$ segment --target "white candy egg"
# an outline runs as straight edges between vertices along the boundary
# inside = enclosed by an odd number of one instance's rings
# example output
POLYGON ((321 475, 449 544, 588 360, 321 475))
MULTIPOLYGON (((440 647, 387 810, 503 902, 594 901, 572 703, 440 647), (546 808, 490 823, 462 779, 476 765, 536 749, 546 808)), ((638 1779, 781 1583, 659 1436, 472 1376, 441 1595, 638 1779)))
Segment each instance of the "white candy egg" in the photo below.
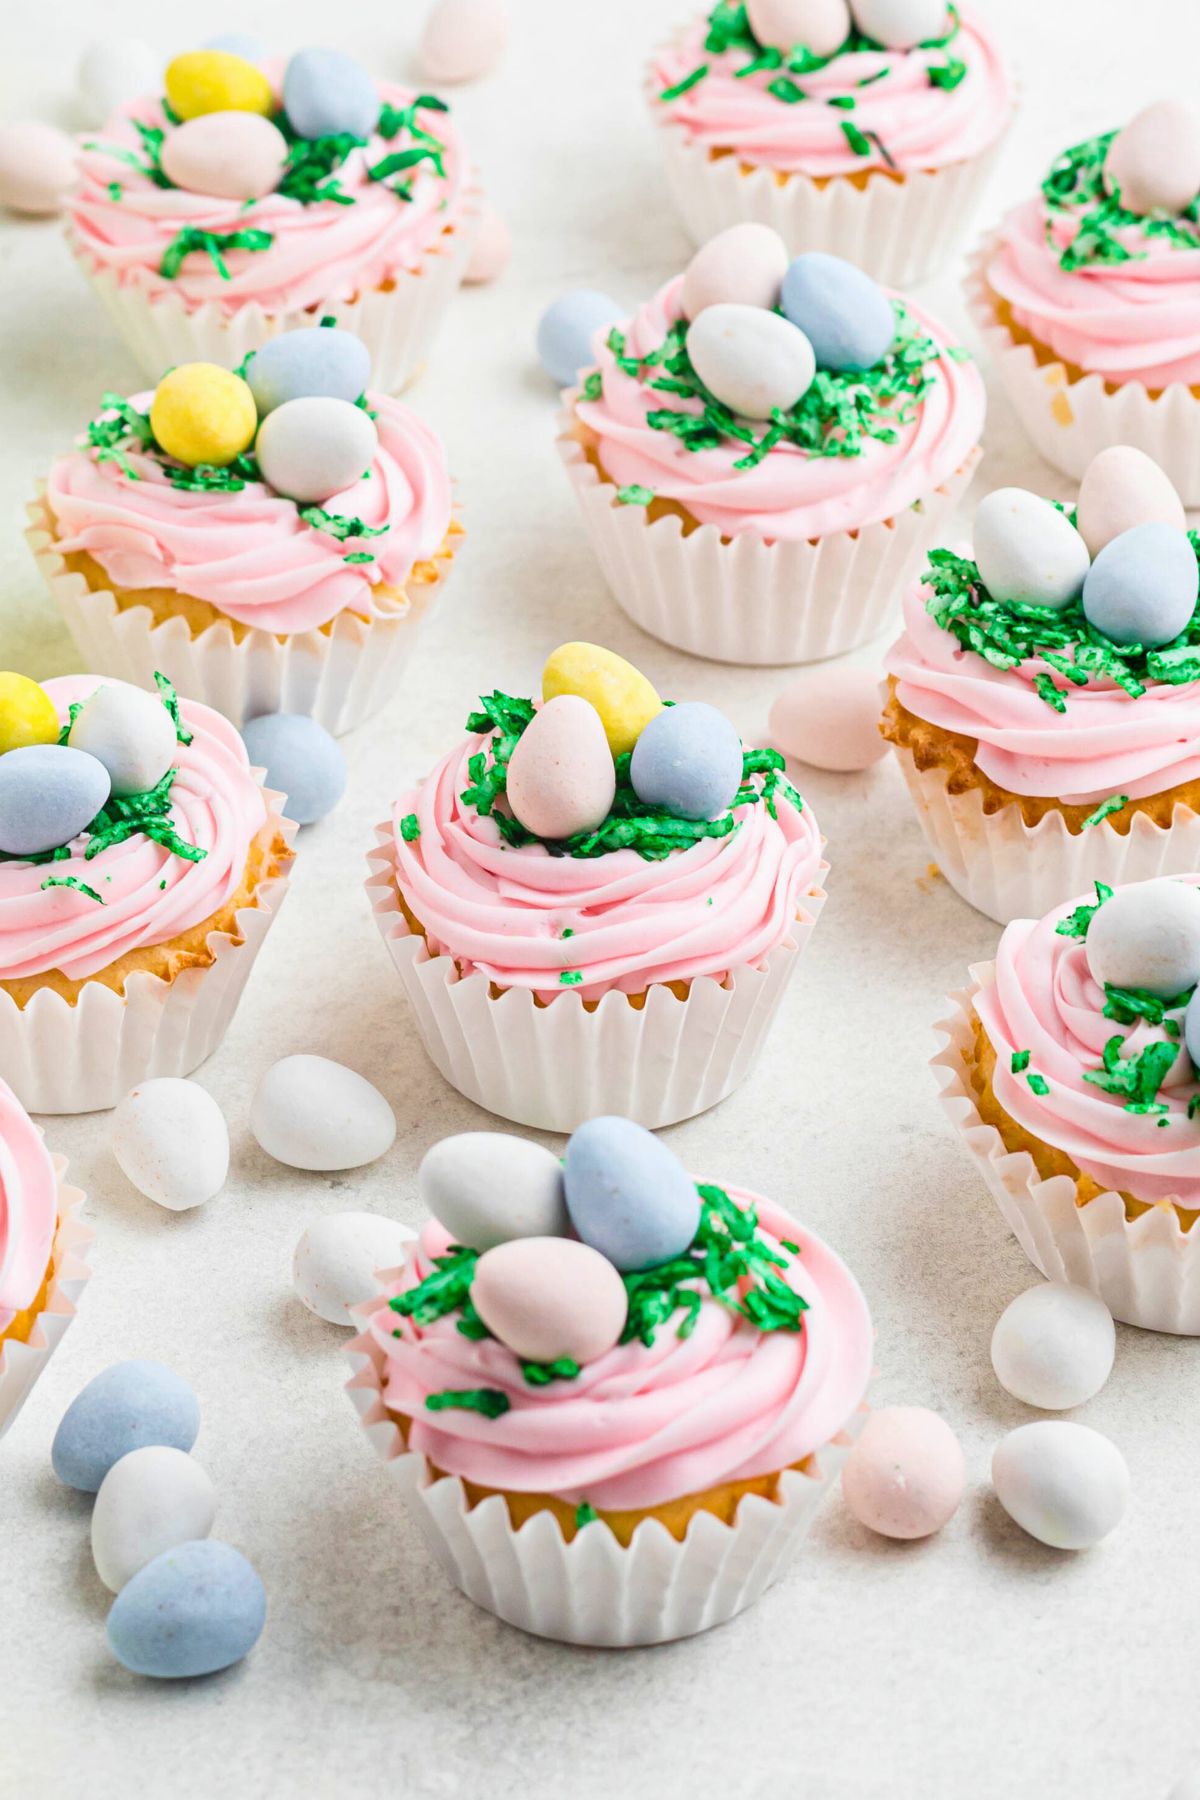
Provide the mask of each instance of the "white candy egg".
POLYGON ((1085 943, 1087 963, 1094 980, 1102 987, 1107 983, 1123 988, 1142 988, 1159 997, 1169 999, 1200 981, 1200 892, 1194 886, 1167 879, 1157 879, 1121 888, 1095 912, 1090 922, 1085 943))
POLYGON ((859 30, 887 48, 897 50, 907 50, 943 36, 949 27, 950 21, 946 0, 851 0, 851 8, 859 30))
POLYGON ((379 444, 375 424, 364 409, 341 399, 323 396, 307 396, 283 403, 268 414, 258 430, 255 453, 264 478, 276 491, 302 504, 322 504, 355 484, 371 466, 379 444))
POLYGON ((1104 175, 1108 190, 1118 192, 1122 206, 1138 215, 1181 213, 1200 192, 1200 115, 1193 106, 1177 99, 1167 98, 1153 102, 1137 114, 1114 138, 1105 158, 1104 175))
POLYGON ((1010 1394, 1029 1405, 1048 1410, 1063 1410, 1081 1405, 1100 1391, 1111 1373, 1115 1352, 1115 1327, 1107 1306, 1096 1294, 1081 1286, 1044 1282, 1017 1296, 1000 1315, 991 1338, 991 1359, 998 1381, 1010 1394))
POLYGON ((97 1491, 91 1525, 92 1553, 100 1580, 115 1594, 139 1571, 163 1552, 210 1535, 216 1512, 215 1486, 204 1469, 182 1450, 154 1444, 132 1450, 111 1467, 97 1491))
POLYGON ((379 1159, 392 1145, 396 1131, 395 1115, 384 1096, 361 1075, 341 1064, 317 1055, 297 1054, 282 1059, 269 1068, 259 1082, 251 1107, 250 1127, 261 1148, 278 1161, 294 1168, 328 1171, 355 1168, 379 1159))
POLYGON ((374 1213, 346 1212, 329 1215, 309 1225, 298 1241, 293 1257, 292 1274, 294 1291, 305 1306, 332 1325, 354 1326, 349 1309, 373 1298, 379 1290, 375 1272, 399 1267, 407 1258, 407 1248, 416 1235, 407 1225, 374 1213))
POLYGON ((106 38, 95 42, 84 51, 78 67, 77 80, 80 99, 88 124, 95 127, 103 126, 118 108, 133 100, 162 92, 163 60, 143 39, 131 38, 106 38))
POLYGON ((55 127, 38 121, 25 121, 0 125, 0 205, 22 214, 49 215, 58 212, 78 178, 77 149, 73 140, 55 127))
POLYGON ((806 335, 776 313, 745 304, 725 303, 709 306, 689 325, 686 348, 696 372, 713 395, 742 417, 767 420, 775 409, 789 410, 809 389, 815 374, 815 356, 806 335))
POLYGON ((747 0, 746 13, 752 32, 762 46, 787 51, 801 44, 819 57, 833 56, 849 35, 851 23, 847 0, 747 0))
POLYGON ((211 1199, 223 1186, 228 1173, 230 1147, 226 1122, 215 1099, 194 1081, 177 1077, 160 1077, 143 1081, 130 1090, 114 1110, 109 1127, 109 1141, 116 1160, 128 1179, 142 1194, 172 1211, 188 1210, 211 1199))
POLYGON ((481 1131, 458 1134, 439 1141, 425 1154, 417 1174, 422 1201, 455 1242, 483 1251, 517 1238, 562 1236, 569 1231, 560 1159, 550 1151, 529 1139, 499 1132, 481 1131))
POLYGON ((1087 547, 1076 528, 1051 503, 1021 488, 1002 488, 987 495, 977 509, 974 527, 974 553, 981 579, 995 600, 1018 601, 1060 609, 1080 595, 1090 564, 1087 547))
POLYGON ((68 744, 95 757, 109 772, 113 796, 121 797, 153 790, 176 761, 178 747, 175 724, 160 697, 122 682, 101 685, 84 703, 69 731, 68 744))
POLYGON ((992 1480, 999 1501, 1011 1518, 1030 1535, 1053 1548, 1072 1550, 1090 1549, 1110 1534, 1119 1523, 1127 1507, 1130 1485, 1129 1470, 1119 1450, 1108 1438, 1084 1425, 1060 1420, 1041 1420, 1016 1428, 999 1443, 992 1457, 992 1480))
POLYGON ((681 297, 684 316, 692 321, 709 306, 728 303, 771 309, 778 303, 781 285, 791 259, 782 237, 769 226, 745 220, 718 232, 695 253, 685 272, 681 297))

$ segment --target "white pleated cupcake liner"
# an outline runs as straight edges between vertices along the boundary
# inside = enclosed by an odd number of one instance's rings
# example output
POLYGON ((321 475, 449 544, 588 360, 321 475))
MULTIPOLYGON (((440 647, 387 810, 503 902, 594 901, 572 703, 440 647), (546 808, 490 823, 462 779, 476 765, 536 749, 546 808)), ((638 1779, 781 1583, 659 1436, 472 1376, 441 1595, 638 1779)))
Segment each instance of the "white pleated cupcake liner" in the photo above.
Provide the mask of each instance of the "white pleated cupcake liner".
POLYGON ((184 698, 205 703, 239 726, 262 713, 283 712, 310 715, 335 736, 352 730, 390 700, 398 690, 425 618, 445 582, 453 558, 441 550, 433 560, 440 570, 436 581, 410 587, 408 609, 369 621, 347 611, 336 616, 328 631, 317 629, 283 635, 252 628, 237 638, 230 622, 218 621, 196 634, 182 614, 157 621, 148 606, 120 607, 110 590, 90 588, 83 575, 69 570, 55 544, 45 500, 41 498, 28 508, 27 540, 47 587, 77 645, 87 670, 153 690, 156 671, 165 674, 184 698))
POLYGON ((378 845, 367 859, 373 872, 366 885, 375 919, 402 982, 427 1054, 450 1085, 485 1110, 522 1125, 568 1134, 594 1116, 619 1113, 653 1130, 693 1116, 723 1101, 751 1073, 826 897, 819 885, 809 892, 787 939, 758 966, 737 965, 724 982, 705 975, 692 979, 684 1001, 663 984, 651 983, 644 1005, 636 1009, 622 992, 610 991, 590 1011, 577 994, 565 991, 541 1006, 529 990, 510 989, 492 998, 489 978, 477 972, 461 976, 451 955, 432 955, 424 937, 410 930, 397 895, 395 855, 390 823, 377 827, 378 845))
POLYGON ((677 514, 663 515, 650 524, 644 506, 619 504, 615 485, 603 479, 571 431, 571 412, 566 413, 557 446, 584 518, 585 529, 608 585, 624 611, 644 631, 670 645, 706 659, 748 666, 777 666, 826 660, 869 642, 894 625, 905 589, 921 572, 929 548, 945 539, 947 522, 969 484, 982 454, 977 448, 948 480, 894 519, 808 541, 768 541, 748 533, 725 539, 714 525, 704 525, 686 534, 677 514))
POLYGON ((944 1106, 976 1162, 987 1187, 1030 1262, 1049 1280, 1083 1286, 1098 1294, 1118 1321, 1151 1330, 1190 1336, 1200 1335, 1200 1228, 1184 1232, 1174 1207, 1162 1201, 1130 1221, 1119 1193, 1107 1191, 1080 1207, 1075 1180, 1065 1175, 1042 1179, 1029 1152, 1009 1153, 997 1128, 982 1121, 966 1071, 965 1057, 973 1046, 974 997, 993 980, 994 963, 971 966, 972 986, 950 995, 951 1013, 934 1028, 947 1041, 931 1060, 944 1106))
POLYGON ((963 900, 1002 925, 1016 918, 1039 918, 1065 900, 1089 891, 1097 879, 1111 886, 1200 870, 1200 815, 1182 803, 1175 806, 1170 827, 1160 825, 1144 812, 1134 812, 1128 833, 1119 833, 1107 819, 1072 834, 1060 812, 1049 812, 1033 827, 1025 823, 1019 806, 1013 802, 990 814, 984 811, 982 792, 976 787, 961 795, 948 792, 945 769, 918 770, 911 749, 893 744, 926 838, 943 875, 963 900))
POLYGON ((65 1184, 66 1160, 55 1154, 52 1159, 58 1190, 58 1214, 52 1254, 53 1271, 43 1305, 34 1322, 28 1341, 0 1341, 0 1439, 12 1424, 75 1315, 77 1304, 91 1274, 85 1253, 95 1234, 81 1220, 86 1197, 81 1190, 65 1184))

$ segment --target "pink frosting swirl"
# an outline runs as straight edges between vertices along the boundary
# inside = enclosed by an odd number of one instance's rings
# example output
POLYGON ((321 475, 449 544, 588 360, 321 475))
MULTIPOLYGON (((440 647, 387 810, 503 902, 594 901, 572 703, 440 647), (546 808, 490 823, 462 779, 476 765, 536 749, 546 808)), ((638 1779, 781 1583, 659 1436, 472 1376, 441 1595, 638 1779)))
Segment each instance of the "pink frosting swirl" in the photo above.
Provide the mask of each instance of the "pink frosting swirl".
POLYGON ((974 652, 962 649, 953 634, 939 626, 925 608, 931 590, 916 584, 904 598, 904 632, 888 653, 885 668, 897 681, 897 699, 912 714, 936 726, 976 740, 975 764, 989 779, 1014 794, 1058 799, 1067 804, 1092 804, 1119 792, 1135 800, 1200 777, 1200 683, 1152 684, 1136 699, 1109 679, 1090 679, 1085 687, 1069 687, 1063 714, 1041 699, 1032 684, 1042 672, 1064 685, 1039 657, 1000 671, 974 652))
POLYGON ((653 1345, 626 1343, 585 1366, 577 1378, 534 1388, 525 1382, 516 1356, 496 1340, 471 1341, 458 1332, 454 1315, 420 1327, 388 1309, 387 1300, 424 1279, 450 1240, 436 1222, 427 1226, 408 1264, 374 1309, 367 1327, 386 1356, 385 1399, 389 1408, 412 1419, 408 1444, 444 1471, 503 1491, 545 1493, 614 1510, 652 1506, 718 1485, 779 1471, 820 1449, 846 1425, 867 1390, 874 1344, 865 1300, 849 1271, 825 1244, 768 1201, 731 1187, 730 1198, 759 1210, 760 1234, 773 1248, 785 1240, 800 1246, 799 1257, 784 1251, 784 1279, 809 1302, 801 1331, 764 1333, 709 1295, 702 1300, 693 1334, 681 1340, 670 1321, 657 1331, 653 1345), (484 1386, 499 1389, 510 1399, 510 1409, 496 1420, 465 1410, 427 1411, 423 1402, 433 1392, 484 1386))
MULTIPOLYGON (((13 980, 59 970, 70 980, 84 980, 137 949, 164 943, 191 929, 225 905, 241 884, 251 844, 267 823, 267 806, 238 731, 228 721, 204 705, 181 699, 181 716, 194 735, 190 745, 177 745, 177 775, 171 790, 171 821, 180 838, 207 851, 203 859, 192 862, 138 833, 86 860, 87 834, 73 840, 68 858, 48 864, 0 860, 0 979, 13 980), (48 876, 73 876, 101 895, 102 904, 69 886, 42 887, 48 876)), ((86 700, 100 686, 125 685, 90 675, 53 679, 44 684, 65 724, 71 702, 86 700)))
MULTIPOLYGON (((1103 1016, 1104 992, 1088 971, 1085 941, 1056 934, 1056 925, 1081 902, 1076 899, 1038 921, 1018 920, 1007 925, 998 947, 994 980, 975 996, 975 1009, 997 1057, 993 1081, 996 1098, 1008 1115, 1038 1139, 1067 1153, 1082 1171, 1103 1185, 1148 1203, 1170 1199, 1189 1209, 1200 1208, 1200 1120, 1188 1120, 1187 1102, 1198 1090, 1190 1059, 1182 1047, 1157 1095, 1169 1108, 1166 1116, 1127 1112, 1122 1096, 1109 1094, 1083 1078, 1086 1071, 1100 1069, 1105 1044, 1113 1035, 1124 1036, 1122 1055, 1132 1056, 1150 1042, 1163 1041, 1163 1030, 1142 1022, 1130 1030, 1103 1016), (1014 1052, 1030 1051, 1027 1070, 1014 1074, 1010 1066, 1014 1052), (1041 1097, 1029 1087, 1029 1074, 1041 1075, 1049 1090, 1041 1097)), ((1200 875, 1179 878, 1200 887, 1200 875)))
POLYGON ((703 19, 656 54, 650 71, 655 106, 694 143, 714 149, 733 149, 744 162, 821 179, 888 165, 877 149, 864 156, 852 149, 841 126, 849 121, 865 134, 876 134, 896 169, 902 171, 937 169, 976 157, 1000 137, 1015 109, 1012 83, 996 41, 974 8, 962 7, 962 27, 945 50, 847 52, 833 58, 824 68, 794 78, 807 99, 792 104, 769 92, 779 69, 738 75, 751 58, 746 50, 733 50, 714 56, 705 51, 706 23, 703 19), (928 79, 930 66, 944 66, 949 56, 964 62, 967 73, 953 90, 936 86, 928 79), (657 98, 703 63, 708 65, 708 76, 672 101, 657 98), (852 114, 828 103, 847 95, 855 100, 852 114))
MULTIPOLYGON (((374 134, 365 149, 354 149, 337 174, 343 191, 354 197, 351 206, 324 200, 307 205, 275 192, 249 204, 159 185, 111 151, 118 148, 143 156, 133 121, 169 129, 156 96, 147 96, 117 112, 103 130, 85 139, 80 164, 81 182, 67 209, 76 244, 93 266, 152 295, 172 292, 190 308, 213 302, 228 314, 253 301, 267 312, 314 308, 377 288, 400 271, 417 268, 438 239, 462 218, 471 171, 456 128, 445 113, 425 113, 421 121, 445 147, 443 179, 426 160, 408 171, 412 197, 405 203, 385 181, 371 181, 366 169, 409 143, 405 133, 390 142, 374 134), (274 240, 266 250, 233 249, 223 254, 230 279, 224 279, 207 253, 191 253, 174 281, 159 274, 162 257, 180 230, 188 226, 226 234, 249 227, 271 231, 274 240)), ((404 108, 415 98, 412 90, 380 82, 380 101, 404 108)), ((278 87, 282 65, 266 70, 278 87)))
MULTIPOLYGON (((770 540, 807 540, 891 518, 952 476, 974 451, 982 431, 987 397, 975 364, 940 354, 932 369, 932 385, 910 423, 898 425, 894 444, 864 437, 860 455, 815 457, 792 443, 778 443, 753 469, 739 470, 733 465, 746 454, 746 445, 733 439, 707 450, 690 450, 674 433, 650 427, 647 415, 666 406, 698 413, 699 403, 667 396, 619 367, 602 330, 592 346, 602 375, 602 398, 576 401, 577 417, 598 438, 598 457, 607 476, 619 486, 638 484, 681 504, 703 524, 712 524, 729 538, 748 533, 770 540)), ((682 311, 682 275, 669 282, 625 327, 626 354, 642 356, 657 348, 682 311)), ((915 324, 943 350, 950 344, 947 332, 912 302, 905 302, 915 324)))
POLYGON ((57 1184, 51 1159, 39 1131, 6 1083, 0 1078, 0 1333, 10 1326, 16 1314, 28 1308, 39 1291, 50 1258, 57 1218, 57 1184))
MULTIPOLYGON (((441 439, 410 410, 395 399, 371 394, 380 441, 370 472, 326 503, 328 511, 386 528, 384 536, 341 541, 301 520, 298 505, 257 481, 234 493, 179 491, 156 458, 129 451, 134 480, 114 461, 101 462, 86 448, 56 460, 49 473, 46 499, 57 525, 56 547, 63 553, 88 552, 120 589, 164 588, 205 600, 238 622, 271 632, 299 632, 321 626, 346 610, 368 619, 380 615, 373 592, 380 582, 401 590, 415 563, 433 556, 445 538, 452 511, 451 486, 441 439), (346 553, 366 550, 374 560, 349 564, 346 553)), ((134 395, 132 404, 148 412, 152 393, 134 395)))

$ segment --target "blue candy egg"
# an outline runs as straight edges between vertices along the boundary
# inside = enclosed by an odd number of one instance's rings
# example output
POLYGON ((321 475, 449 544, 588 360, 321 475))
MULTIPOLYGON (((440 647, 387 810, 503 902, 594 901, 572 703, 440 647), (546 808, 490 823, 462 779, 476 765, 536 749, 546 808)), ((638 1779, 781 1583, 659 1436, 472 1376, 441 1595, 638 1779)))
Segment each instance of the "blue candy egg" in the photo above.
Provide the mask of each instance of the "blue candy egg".
POLYGON ((618 322, 623 316, 623 309, 611 297, 595 290, 577 289, 560 296, 543 313, 537 329, 537 353, 542 365, 558 386, 566 388, 574 384, 579 370, 595 362, 593 342, 597 332, 618 322))
POLYGON ((1195 1070, 1200 1071, 1200 1003, 1200 989, 1198 989, 1187 1006, 1184 1019, 1184 1041, 1195 1070))
POLYGON ((282 94, 286 115, 296 133, 304 139, 347 133, 365 139, 369 137, 379 117, 380 99, 375 81, 357 61, 339 50, 312 48, 297 52, 289 60, 283 77, 282 94))
POLYGON ((218 1540, 191 1540, 164 1552, 140 1569, 120 1591, 109 1613, 107 1633, 111 1649, 122 1664, 136 1674, 171 1679, 212 1674, 241 1661, 256 1644, 265 1625, 267 1605, 264 1585, 252 1565, 238 1551, 218 1540))
POLYGON ((254 65, 260 65, 265 61, 267 54, 266 48, 261 40, 250 34, 239 32, 235 30, 218 34, 207 40, 201 48, 223 51, 237 56, 254 65))
POLYGON ((298 398, 327 397, 355 403, 366 389, 370 375, 370 355, 363 341, 351 333, 330 326, 295 329, 273 338, 252 355, 244 376, 251 390, 260 420, 283 404, 298 398))
POLYGON ((884 358, 893 345, 896 326, 891 302, 881 286, 856 266, 836 256, 820 252, 809 252, 794 258, 783 279, 780 302, 785 316, 805 333, 813 347, 818 368, 837 371, 872 368, 884 358))
POLYGON ((285 813, 301 825, 315 823, 334 808, 344 793, 347 779, 346 758, 333 737, 320 723, 303 714, 265 714, 247 721, 241 731, 252 764, 266 768, 266 786, 286 794, 285 813))
POLYGON ((1104 547, 1092 563, 1083 586, 1082 607, 1091 625, 1117 644, 1151 647, 1168 644, 1184 630, 1192 616, 1200 589, 1200 569, 1186 532, 1166 523, 1147 523, 1123 532, 1104 547))
POLYGON ((200 1425, 199 1403, 191 1387, 169 1367, 150 1360, 132 1360, 111 1365, 86 1385, 67 1409, 54 1436, 51 1452, 53 1470, 66 1485, 96 1493, 112 1465, 129 1452, 147 1445, 164 1445, 188 1452, 194 1444, 200 1425))
POLYGON ((711 819, 727 811, 741 784, 743 764, 742 744, 731 722, 711 704, 689 702, 665 708, 642 729, 632 753, 629 778, 640 801, 664 809, 678 818, 692 820, 711 819))
POLYGON ((30 856, 68 844, 88 826, 108 800, 111 787, 109 774, 103 763, 89 753, 53 743, 17 748, 0 757, 0 851, 13 856, 30 856))
POLYGON ((700 1217, 700 1200, 694 1183, 674 1154, 647 1129, 624 1117, 602 1116, 581 1125, 568 1141, 564 1161, 564 1193, 571 1220, 580 1239, 624 1272, 651 1268, 685 1252, 695 1236, 700 1217))

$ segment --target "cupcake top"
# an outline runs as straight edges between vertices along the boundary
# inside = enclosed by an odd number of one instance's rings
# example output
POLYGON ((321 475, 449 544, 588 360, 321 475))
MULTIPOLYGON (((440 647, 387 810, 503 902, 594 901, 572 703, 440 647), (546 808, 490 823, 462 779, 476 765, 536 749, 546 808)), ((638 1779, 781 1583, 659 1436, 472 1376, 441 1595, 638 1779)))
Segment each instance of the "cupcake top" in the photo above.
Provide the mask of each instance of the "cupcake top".
POLYGON ((57 1184, 51 1159, 39 1131, 6 1083, 0 1078, 0 1334, 7 1330, 16 1315, 26 1310, 36 1298, 49 1264, 57 1218, 57 1184))
POLYGON ((185 364, 170 371, 152 394, 107 395, 75 451, 54 461, 45 491, 59 553, 87 552, 121 590, 164 589, 206 601, 237 622, 271 632, 298 632, 322 626, 345 610, 369 619, 402 603, 397 596, 417 564, 436 555, 451 523, 452 498, 443 445, 429 427, 398 400, 365 391, 370 359, 360 339, 330 326, 285 333, 248 357, 234 374, 209 364, 185 364))
POLYGON ((1005 929, 998 948, 994 980, 975 996, 976 1012, 996 1055, 993 1091, 1006 1112, 1036 1138, 1066 1152, 1096 1183, 1148 1203, 1171 1199, 1187 1210, 1200 1209, 1200 1009, 1193 1001, 1200 975, 1200 875, 1109 888, 1097 882, 1095 901, 1069 902, 1039 921, 1016 920, 1005 929))
MULTIPOLYGON (((78 675, 25 685, 18 709, 26 726, 15 746, 0 754, 0 980, 17 980, 58 970, 70 980, 85 980, 133 951, 166 942, 192 929, 226 904, 241 886, 251 845, 268 821, 267 803, 235 727, 204 705, 179 700, 162 675, 157 697, 121 682, 78 675)), ((13 713, 0 705, 0 718, 11 724, 13 713)))
POLYGON ((581 1526, 596 1508, 640 1508, 787 1468, 818 1450, 846 1424, 863 1397, 872 1363, 872 1333, 865 1303, 853 1278, 834 1253, 775 1205, 743 1190, 694 1182, 660 1139, 627 1119, 600 1117, 576 1130, 561 1161, 532 1142, 495 1133, 466 1134, 435 1145, 422 1166, 419 1185, 435 1216, 371 1310, 367 1328, 385 1355, 385 1404, 407 1420, 407 1445, 447 1473, 503 1490, 553 1495, 576 1505, 581 1526))
POLYGON ((988 287, 1010 310, 1013 322, 1068 362, 1114 383, 1137 381, 1156 391, 1173 383, 1200 384, 1200 117, 1177 101, 1161 101, 1147 108, 1121 131, 1102 134, 1071 147, 1055 162, 1036 196, 1010 212, 983 256, 983 270, 988 287))
POLYGON ((147 96, 118 111, 99 134, 83 139, 80 186, 67 208, 74 242, 94 267, 152 295, 175 293, 190 307, 212 302, 229 314, 250 302, 271 313, 355 298, 419 263, 462 216, 471 171, 443 100, 375 79, 340 51, 307 50, 261 69, 226 51, 187 52, 167 68, 165 97, 147 96))
POLYGON ((746 163, 823 179, 877 169, 901 172, 938 169, 975 157, 1000 138, 1015 106, 1012 85, 995 39, 973 7, 944 5, 942 0, 911 0, 885 7, 872 0, 811 0, 753 0, 745 6, 724 0, 660 51, 651 65, 650 88, 658 112, 696 146, 735 152, 746 163), (808 41, 794 41, 797 28, 806 30, 808 41))
POLYGON ((634 994, 655 983, 723 975, 734 966, 759 963, 788 940, 800 910, 822 874, 821 837, 810 811, 782 774, 783 758, 773 750, 746 750, 724 715, 701 703, 665 705, 646 678, 616 655, 590 644, 567 644, 545 665, 541 702, 494 692, 466 720, 469 736, 397 802, 387 831, 398 890, 433 952, 452 956, 463 973, 479 972, 504 988, 528 988, 547 1001, 568 991, 593 1001, 613 989, 634 994))

